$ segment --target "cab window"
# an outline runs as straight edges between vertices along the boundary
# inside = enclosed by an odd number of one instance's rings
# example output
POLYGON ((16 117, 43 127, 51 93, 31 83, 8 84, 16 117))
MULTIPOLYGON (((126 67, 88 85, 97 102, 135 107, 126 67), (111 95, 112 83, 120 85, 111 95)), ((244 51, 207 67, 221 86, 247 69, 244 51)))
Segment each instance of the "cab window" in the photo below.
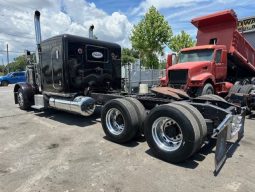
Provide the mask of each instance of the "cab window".
POLYGON ((215 63, 221 63, 221 58, 222 50, 217 50, 216 53, 215 59, 215 63))

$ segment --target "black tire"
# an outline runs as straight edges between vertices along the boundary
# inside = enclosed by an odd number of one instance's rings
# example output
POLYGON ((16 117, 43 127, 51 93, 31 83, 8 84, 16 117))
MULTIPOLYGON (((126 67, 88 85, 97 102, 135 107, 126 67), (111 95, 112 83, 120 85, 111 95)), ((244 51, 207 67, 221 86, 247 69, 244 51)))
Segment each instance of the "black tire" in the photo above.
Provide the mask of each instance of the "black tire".
POLYGON ((223 98, 217 95, 211 94, 209 95, 203 95, 196 98, 208 100, 222 101, 225 102, 227 101, 223 98))
POLYGON ((241 85, 241 81, 237 81, 233 84, 236 85, 241 85))
POLYGON ((4 86, 8 86, 9 84, 9 82, 4 80, 4 81, 1 82, 1 85, 4 86))
POLYGON ((255 77, 254 77, 252 78, 251 79, 251 84, 255 85, 255 77))
POLYGON ((125 100, 127 100, 132 104, 136 111, 139 121, 139 128, 138 135, 140 135, 144 133, 143 126, 146 116, 146 112, 145 108, 142 104, 141 102, 134 98, 130 97, 126 97, 125 100))
MULTIPOLYGON (((145 121, 144 131, 147 142, 153 153, 158 157, 168 162, 174 163, 178 163, 184 161, 188 158, 195 152, 199 145, 200 139, 200 132, 198 124, 192 114, 187 110, 183 107, 175 104, 167 104, 161 105, 156 107, 151 110, 145 121), (155 133, 157 133, 153 124, 157 122, 160 118, 169 118, 175 122, 174 125, 178 125, 174 127, 171 123, 165 125, 171 126, 171 130, 177 127, 182 134, 182 140, 178 143, 180 143, 178 147, 173 150, 169 150, 165 149, 162 145, 156 143, 159 141, 155 137, 155 133)), ((166 130, 167 127, 163 129, 166 130)))
POLYGON ((193 116, 196 120, 199 126, 200 134, 200 144, 197 149, 198 150, 200 149, 203 143, 204 139, 207 135, 207 127, 206 122, 204 118, 198 109, 186 102, 175 102, 173 103, 181 106, 188 110, 193 116))
POLYGON ((130 102, 124 99, 113 99, 106 103, 103 107, 101 114, 101 121, 103 129, 106 135, 111 141, 122 144, 127 142, 133 139, 136 135, 138 130, 139 124, 139 120, 134 107, 130 102), (118 134, 114 133, 114 129, 111 121, 114 120, 110 118, 111 111, 117 110, 120 114, 115 117, 115 120, 117 123, 122 122, 124 126, 123 130, 118 132, 118 134), (117 122, 117 117, 119 120, 119 122, 117 122))
POLYGON ((203 88, 198 89, 197 94, 199 96, 203 95, 214 94, 214 88, 212 84, 210 83, 206 83, 208 84, 205 84, 203 88))
POLYGON ((234 85, 233 85, 229 91, 229 94, 234 94, 239 92, 242 87, 242 85, 238 84, 234 85))
POLYGON ((250 80, 248 79, 244 79, 241 84, 243 85, 247 85, 250 84, 250 80))
POLYGON ((240 90, 239 93, 247 94, 251 93, 252 90, 255 90, 255 89, 254 85, 249 84, 247 85, 243 85, 240 90))
POLYGON ((28 110, 30 107, 31 106, 29 101, 26 96, 25 97, 24 91, 21 87, 20 89, 19 87, 17 95, 17 99, 20 109, 24 110, 28 110))

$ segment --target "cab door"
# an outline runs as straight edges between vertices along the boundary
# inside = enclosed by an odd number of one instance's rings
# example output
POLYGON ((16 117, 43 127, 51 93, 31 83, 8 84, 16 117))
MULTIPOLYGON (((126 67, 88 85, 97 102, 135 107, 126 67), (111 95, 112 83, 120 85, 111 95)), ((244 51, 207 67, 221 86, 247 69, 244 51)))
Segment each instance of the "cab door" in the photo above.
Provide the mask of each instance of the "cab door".
POLYGON ((51 57, 52 75, 52 84, 53 88, 57 91, 62 91, 64 82, 63 81, 63 74, 62 59, 61 50, 61 46, 53 46, 51 50, 51 57))
POLYGON ((215 76, 216 82, 224 81, 226 77, 227 69, 227 65, 223 60, 222 54, 223 50, 221 49, 219 49, 215 51, 215 59, 214 57, 215 65, 215 76))

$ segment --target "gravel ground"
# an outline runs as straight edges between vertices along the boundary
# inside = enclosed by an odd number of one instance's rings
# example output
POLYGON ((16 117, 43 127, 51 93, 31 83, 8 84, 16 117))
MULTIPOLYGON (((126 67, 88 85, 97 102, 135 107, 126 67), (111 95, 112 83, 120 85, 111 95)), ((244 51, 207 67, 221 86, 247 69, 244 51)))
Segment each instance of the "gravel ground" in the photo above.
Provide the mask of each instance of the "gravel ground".
POLYGON ((245 138, 230 152, 226 163, 217 177, 213 176, 214 160, 214 149, 204 149, 185 163, 177 165, 170 164, 153 157, 146 142, 142 139, 125 145, 119 145, 111 142, 106 139, 100 124, 100 112, 88 118, 54 110, 48 110, 44 112, 22 111, 14 104, 12 90, 14 86, 0 87, 0 192, 28 192, 32 191, 43 192, 79 192, 83 191, 110 192, 127 192, 132 191, 136 192, 185 191, 229 192, 236 191, 248 192, 255 191, 255 174, 255 120, 247 119, 245 125, 245 138))

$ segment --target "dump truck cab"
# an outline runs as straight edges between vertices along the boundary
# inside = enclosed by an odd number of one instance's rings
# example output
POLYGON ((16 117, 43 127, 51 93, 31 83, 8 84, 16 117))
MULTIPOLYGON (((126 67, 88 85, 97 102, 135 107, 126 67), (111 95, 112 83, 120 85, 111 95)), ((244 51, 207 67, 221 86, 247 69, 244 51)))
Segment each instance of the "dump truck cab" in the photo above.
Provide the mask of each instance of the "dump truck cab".
POLYGON ((226 46, 222 45, 204 45, 200 46, 194 46, 196 47, 182 49, 178 55, 177 63, 172 65, 168 67, 169 86, 194 92, 197 91, 197 88, 202 86, 207 83, 214 85, 218 82, 221 82, 225 80, 227 75, 227 61, 226 46))
POLYGON ((191 22, 197 29, 197 42, 195 47, 187 48, 183 49, 179 52, 177 62, 172 62, 172 56, 170 55, 167 62, 166 71, 167 76, 160 81, 163 86, 168 86, 176 88, 180 88, 187 92, 190 96, 195 96, 214 93, 225 96, 236 81, 241 81, 255 77, 255 50, 238 30, 237 25, 238 20, 234 10, 226 10, 193 19, 191 22))

